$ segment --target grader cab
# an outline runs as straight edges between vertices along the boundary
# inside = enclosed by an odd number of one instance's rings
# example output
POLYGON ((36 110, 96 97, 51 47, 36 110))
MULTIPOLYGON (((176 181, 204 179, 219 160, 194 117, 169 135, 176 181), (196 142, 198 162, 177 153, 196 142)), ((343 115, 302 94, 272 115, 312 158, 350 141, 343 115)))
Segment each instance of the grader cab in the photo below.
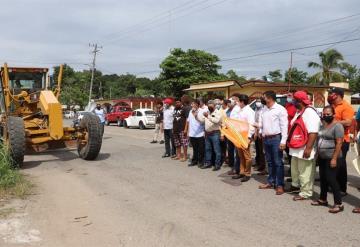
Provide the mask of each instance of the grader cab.
POLYGON ((102 143, 102 133, 98 117, 92 114, 88 114, 84 116, 79 124, 74 127, 63 127, 63 120, 62 109, 59 99, 61 88, 63 66, 61 64, 56 86, 51 83, 47 68, 29 68, 9 67, 5 63, 1 70, 0 105, 0 135, 3 143, 8 149, 14 166, 21 166, 23 162, 25 153, 28 148, 37 149, 34 147, 46 144, 56 144, 52 146, 62 146, 57 144, 63 144, 67 141, 76 141, 77 145, 77 150, 80 157, 86 160, 94 160, 98 155, 100 151, 102 143))

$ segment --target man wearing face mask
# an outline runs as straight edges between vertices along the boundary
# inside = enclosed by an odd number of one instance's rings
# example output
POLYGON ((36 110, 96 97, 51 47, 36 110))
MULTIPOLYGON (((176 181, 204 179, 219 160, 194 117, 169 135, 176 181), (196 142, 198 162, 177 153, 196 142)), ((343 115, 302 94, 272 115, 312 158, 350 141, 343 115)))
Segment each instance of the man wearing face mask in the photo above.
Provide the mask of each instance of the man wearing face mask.
MULTIPOLYGON (((248 136, 249 142, 251 142, 254 131, 255 112, 252 109, 248 104, 249 100, 249 96, 241 94, 237 97, 235 94, 234 98, 238 103, 239 108, 236 115, 232 118, 245 122, 249 123, 249 131, 248 136)), ((241 182, 246 182, 250 180, 251 176, 251 161, 252 163, 250 148, 251 145, 248 145, 248 148, 244 149, 237 149, 240 160, 240 168, 236 163, 235 169, 236 175, 231 178, 235 179, 240 179, 241 177, 241 182)))
POLYGON ((254 122, 255 132, 253 138, 255 142, 256 156, 255 158, 257 167, 260 175, 265 175, 266 173, 265 168, 265 160, 263 148, 263 140, 261 135, 261 131, 262 115, 264 105, 261 102, 261 98, 257 99, 255 103, 256 107, 255 112, 255 124, 254 122))
POLYGON ((313 190, 315 171, 315 145, 321 122, 316 110, 310 106, 310 102, 306 92, 302 91, 299 91, 294 94, 294 103, 298 111, 292 120, 289 132, 288 144, 290 148, 290 155, 292 155, 291 168, 292 184, 292 188, 300 188, 300 192, 299 195, 293 197, 294 202, 308 199, 313 195, 313 190), (304 126, 306 135, 300 138, 297 136, 299 132, 296 131, 304 126), (297 142, 296 145, 293 143, 297 142))
POLYGON ((221 117, 220 111, 215 108, 215 103, 212 99, 208 103, 209 112, 203 112, 204 117, 205 127, 205 161, 204 166, 200 167, 203 169, 212 168, 211 162, 212 164, 212 155, 214 151, 215 157, 215 162, 214 166, 213 171, 216 171, 220 169, 222 164, 221 161, 220 135, 221 117))
POLYGON ((343 99, 344 95, 344 90, 341 88, 333 88, 329 90, 327 100, 330 105, 334 107, 335 111, 335 120, 339 123, 343 125, 344 129, 344 141, 342 145, 342 155, 340 164, 337 173, 337 180, 340 186, 341 191, 343 196, 347 194, 347 166, 346 159, 347 153, 349 149, 350 143, 350 128, 354 115, 354 111, 351 105, 343 99))
POLYGON ((100 121, 101 127, 101 131, 102 135, 104 133, 105 119, 105 114, 106 114, 104 109, 102 109, 100 104, 97 104, 96 107, 93 112, 98 116, 100 121))
MULTIPOLYGON (((297 91, 295 90, 290 90, 287 96, 287 103, 285 104, 285 108, 288 114, 288 131, 290 128, 290 124, 297 111, 297 110, 293 102, 293 94, 297 91)), ((288 174, 288 176, 292 177, 291 176, 291 156, 289 153, 289 147, 286 147, 285 151, 287 155, 290 168, 288 174)), ((291 178, 289 178, 285 181, 290 182, 291 182, 291 178)))
MULTIPOLYGON (((233 176, 231 175, 236 175, 235 169, 235 165, 237 167, 241 166, 239 164, 240 161, 239 160, 238 153, 233 143, 229 140, 227 141, 228 157, 228 164, 231 169, 227 174, 233 176)), ((238 107, 235 100, 234 101, 233 97, 229 99, 229 107, 227 111, 226 112, 226 117, 229 118, 235 118, 236 114, 235 115, 236 110, 233 114, 234 107, 235 108, 238 110, 238 107)))
POLYGON ((267 183, 259 186, 259 189, 271 189, 276 188, 276 195, 282 195, 284 192, 284 165, 282 160, 283 156, 283 149, 285 151, 288 128, 287 116, 287 112, 285 108, 279 104, 276 103, 276 93, 273 91, 266 91, 262 100, 263 104, 265 105, 262 116, 261 133, 263 137, 263 142, 265 151, 265 155, 268 167, 268 176, 267 183))

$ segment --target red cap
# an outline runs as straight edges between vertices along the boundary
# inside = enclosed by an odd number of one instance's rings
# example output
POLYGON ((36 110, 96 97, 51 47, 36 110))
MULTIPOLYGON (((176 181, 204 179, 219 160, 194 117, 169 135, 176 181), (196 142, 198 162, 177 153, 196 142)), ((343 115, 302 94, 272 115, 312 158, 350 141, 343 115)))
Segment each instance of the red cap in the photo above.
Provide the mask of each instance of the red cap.
POLYGON ((293 96, 295 100, 303 102, 306 105, 310 105, 311 103, 306 92, 302 91, 299 91, 295 92, 293 96))
POLYGON ((167 97, 164 101, 165 104, 172 104, 172 99, 168 98, 167 97))

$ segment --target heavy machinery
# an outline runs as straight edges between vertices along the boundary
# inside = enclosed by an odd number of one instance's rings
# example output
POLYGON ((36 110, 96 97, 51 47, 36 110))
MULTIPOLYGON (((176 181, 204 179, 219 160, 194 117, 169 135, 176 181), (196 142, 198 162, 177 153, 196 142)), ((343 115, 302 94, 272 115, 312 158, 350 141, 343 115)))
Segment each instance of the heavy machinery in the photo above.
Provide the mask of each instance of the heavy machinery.
POLYGON ((48 74, 49 70, 46 68, 31 68, 9 67, 5 63, 1 70, 0 106, 1 110, 0 121, 0 132, 3 144, 8 148, 14 166, 21 166, 23 162, 26 150, 30 148, 34 150, 38 146, 44 145, 61 146, 67 141, 76 141, 77 149, 79 156, 86 160, 94 160, 98 155, 100 151, 102 143, 102 134, 99 119, 95 114, 85 114, 79 124, 73 127, 64 127, 63 122, 62 109, 59 99, 61 88, 63 66, 60 67, 56 85, 48 74))

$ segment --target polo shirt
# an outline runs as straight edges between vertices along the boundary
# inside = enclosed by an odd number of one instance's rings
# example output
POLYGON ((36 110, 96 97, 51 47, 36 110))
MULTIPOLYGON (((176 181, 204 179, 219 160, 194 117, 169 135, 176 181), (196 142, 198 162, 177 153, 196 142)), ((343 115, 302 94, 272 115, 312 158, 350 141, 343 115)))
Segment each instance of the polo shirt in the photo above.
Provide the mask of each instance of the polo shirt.
MULTIPOLYGON (((340 103, 335 105, 334 103, 333 107, 335 108, 335 119, 338 121, 348 120, 352 120, 354 116, 354 112, 355 113, 352 107, 349 103, 344 100, 343 99, 340 103)), ((346 142, 350 142, 350 126, 345 127, 344 125, 344 141, 346 142)))

